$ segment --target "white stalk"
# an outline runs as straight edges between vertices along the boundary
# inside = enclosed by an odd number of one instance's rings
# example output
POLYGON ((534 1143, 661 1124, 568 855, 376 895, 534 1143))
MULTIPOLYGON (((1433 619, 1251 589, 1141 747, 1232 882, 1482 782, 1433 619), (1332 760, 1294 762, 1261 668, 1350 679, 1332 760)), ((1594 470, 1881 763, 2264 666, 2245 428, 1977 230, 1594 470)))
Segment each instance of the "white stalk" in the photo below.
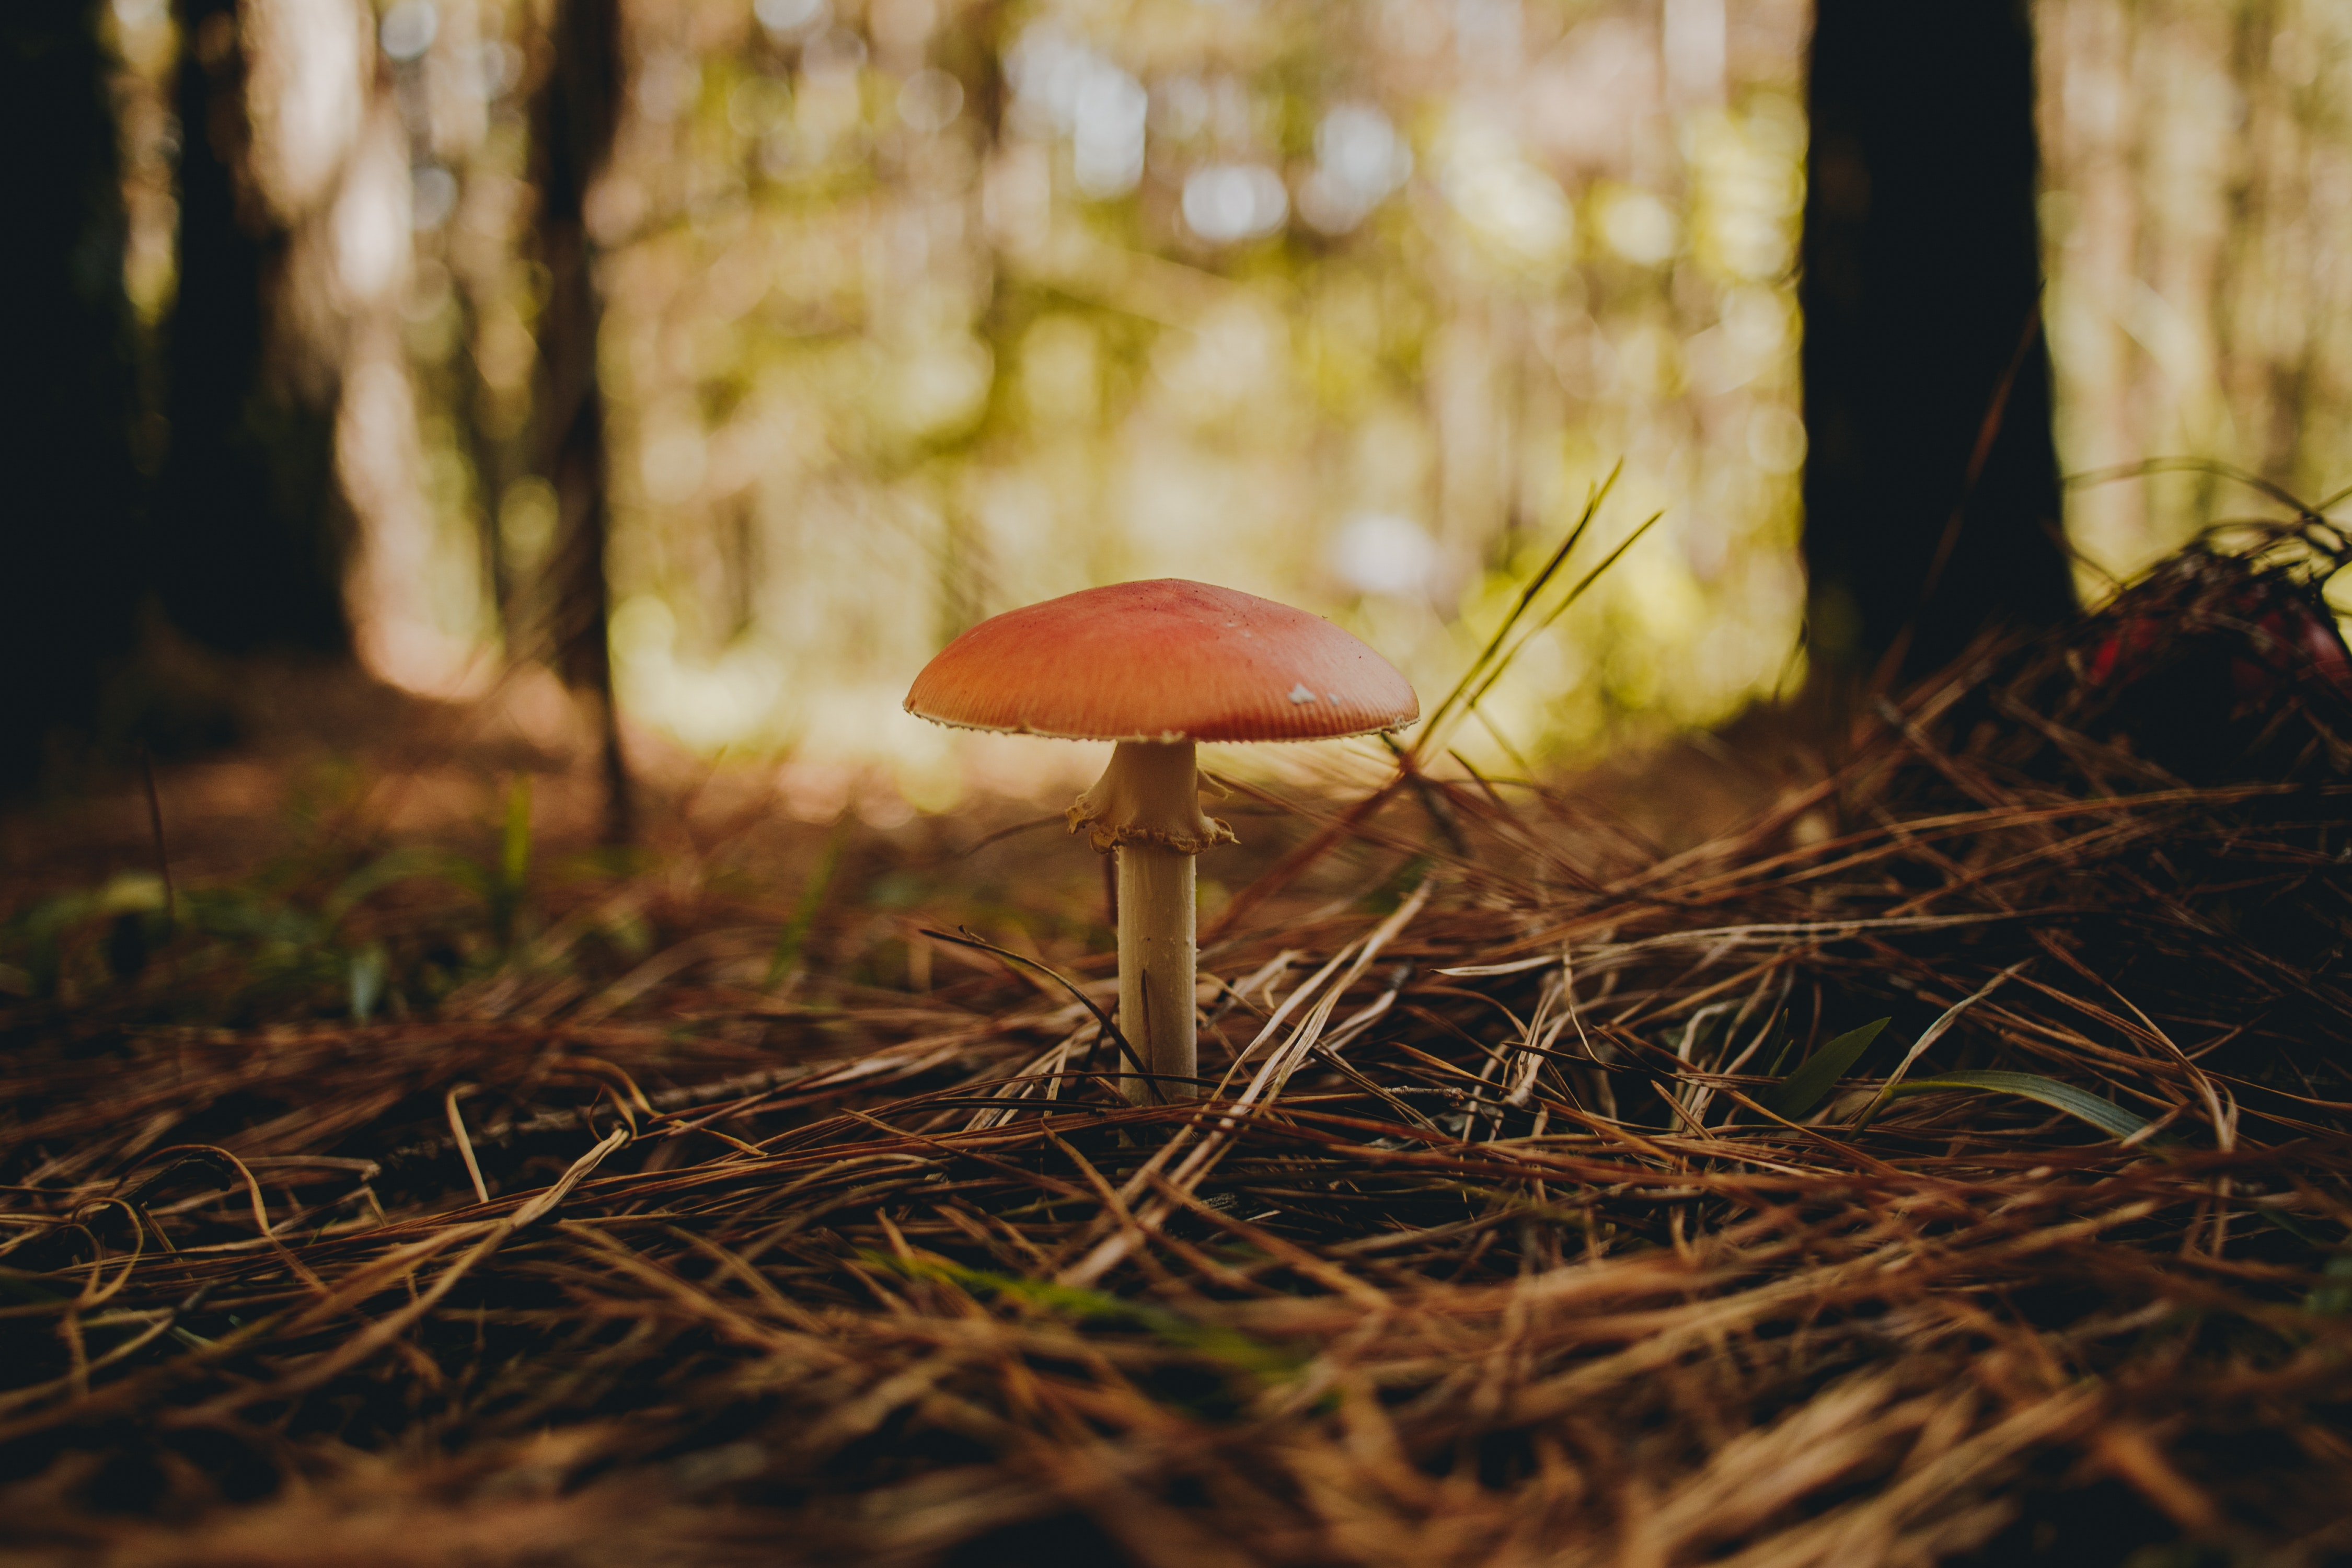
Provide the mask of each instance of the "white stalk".
POLYGON ((1153 1077, 1150 1080, 1123 1076, 1120 1087, 1129 1100, 1139 1103, 1192 1099, 1196 1091, 1190 1082, 1197 1068, 1194 992, 1196 966, 1194 856, 1147 841, 1118 847, 1119 992, 1118 1026, 1153 1077))
POLYGON ((1155 1082, 1133 1077, 1122 1063, 1121 1090, 1131 1102, 1192 1100, 1197 1062, 1194 993, 1196 963, 1194 854, 1233 836, 1227 826, 1202 814, 1192 742, 1120 742, 1102 778, 1068 810, 1072 831, 1090 826, 1096 847, 1118 853, 1119 1028, 1155 1082))

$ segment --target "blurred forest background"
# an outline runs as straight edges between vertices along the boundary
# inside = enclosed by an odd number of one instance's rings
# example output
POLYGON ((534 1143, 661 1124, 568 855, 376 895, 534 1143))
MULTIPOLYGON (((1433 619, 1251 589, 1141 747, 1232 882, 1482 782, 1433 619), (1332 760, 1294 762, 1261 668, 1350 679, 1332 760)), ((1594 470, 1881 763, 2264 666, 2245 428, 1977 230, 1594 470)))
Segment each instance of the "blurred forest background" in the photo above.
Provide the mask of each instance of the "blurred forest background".
MULTIPOLYGON (((164 634, 217 649, 351 650, 373 675, 424 695, 494 700, 551 738, 585 710, 704 753, 793 754, 875 772, 923 808, 992 779, 986 747, 902 715, 905 684, 942 641, 986 615, 1094 583, 1169 574, 1233 584, 1328 614, 1441 691, 1599 485, 1616 473, 1590 552, 1657 525, 1510 670, 1455 742, 1482 764, 1539 767, 1633 729, 1712 724, 1806 678, 1808 458, 1800 250, 1874 200, 1809 132, 1807 0, 18 0, 12 146, 29 149, 18 221, 74 237, 57 293, 83 303, 22 333, 11 427, 88 460, 73 494, 14 503, 16 595, 79 638, 16 733, 84 700, 127 734, 151 700, 106 662, 164 634), (141 582, 142 605, 70 601, 95 564, 141 582)), ((1981 340, 1993 363, 2054 363, 2055 398, 2019 404, 2074 473, 2162 455, 2218 458, 2316 495, 2343 481, 2352 375, 2352 167, 2347 0, 2039 0, 2019 19, 1979 6, 2017 39, 2022 292, 1981 340), (2035 217, 2048 293, 2031 311, 2035 217)), ((2093 598, 2215 515, 2214 479, 2183 475, 2069 492, 2077 589, 2093 598)), ((1885 604, 1842 602, 1815 555, 1813 647, 1883 648, 1885 604)), ((1921 84, 1863 47, 1857 68, 1896 100, 1921 84)), ((1966 391, 1955 451, 1975 439, 1982 390, 1966 391)), ((1909 195, 1932 208, 1949 194, 1931 168, 1909 195)))

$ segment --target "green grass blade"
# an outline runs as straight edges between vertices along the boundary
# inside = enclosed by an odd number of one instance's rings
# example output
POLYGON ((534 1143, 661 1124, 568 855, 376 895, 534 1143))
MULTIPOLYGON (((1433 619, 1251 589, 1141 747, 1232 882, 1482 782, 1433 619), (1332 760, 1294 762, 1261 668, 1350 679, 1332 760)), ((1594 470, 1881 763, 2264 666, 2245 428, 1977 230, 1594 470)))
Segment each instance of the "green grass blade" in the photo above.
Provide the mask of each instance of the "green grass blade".
POLYGON ((351 874, 323 902, 319 918, 327 929, 336 928, 355 906, 378 890, 413 879, 434 879, 452 884, 488 903, 495 896, 494 881, 482 866, 452 851, 426 845, 394 848, 351 874))
POLYGON ((1759 1102, 1776 1114, 1794 1121, 1811 1112, 1851 1069, 1891 1019, 1885 1016, 1837 1037, 1804 1061, 1796 1071, 1759 1099, 1759 1102))
POLYGON ((2316 1249, 2324 1250, 2333 1245, 2310 1224, 2297 1216, 2277 1209, 2265 1207, 2255 1210, 2257 1215, 2270 1225, 2316 1249))
POLYGON ((2306 1294, 2302 1310, 2315 1314, 2341 1316, 2352 1311, 2352 1256, 2339 1254, 2327 1261, 2322 1271, 2323 1283, 2306 1294))
POLYGON ((532 856, 531 784, 529 775, 518 773, 510 788, 506 804, 506 818, 501 842, 500 870, 503 886, 518 898, 527 881, 532 856))
POLYGON ((980 1300, 1001 1300, 1041 1309, 1078 1322, 1141 1330, 1170 1344, 1214 1357, 1273 1382, 1293 1374, 1307 1363, 1307 1357, 1223 1326, 1198 1323, 1167 1309, 1129 1300, 1107 1293, 1007 1273, 978 1269, 944 1259, 927 1258, 906 1258, 871 1251, 860 1252, 864 1262, 913 1279, 935 1279, 950 1282, 980 1300))
POLYGON ((1973 1090, 2011 1094, 2032 1100, 2077 1117, 2120 1140, 2147 1128, 2148 1121, 2079 1087, 2037 1074, 1996 1070, 1969 1070, 1946 1073, 1932 1079, 1908 1080, 1892 1088, 1890 1099, 1928 1092, 1973 1090))
POLYGON ((1475 685, 1503 650, 1513 631, 1585 535, 1624 467, 1621 461, 1602 481, 1590 489, 1582 510, 1561 542, 1525 586, 1514 605, 1453 689, 1428 715, 1409 754, 1416 757, 1439 744, 1440 734, 1475 685))
POLYGON ((1665 514, 1660 510, 1644 521, 1581 578, 1491 667, 1467 700, 1465 707, 1475 708, 1501 679, 1526 646, 1557 621, 1665 514))
POLYGON ((367 1025, 384 990, 388 966, 385 949, 381 942, 373 942, 351 955, 348 961, 348 984, 351 1017, 355 1024, 367 1025))
POLYGON ((526 892, 531 859, 532 846, 530 779, 527 773, 517 773, 508 794, 498 873, 489 904, 494 934, 502 951, 512 948, 526 892))
POLYGON ((845 815, 842 826, 837 826, 822 850, 818 863, 801 890, 793 916, 780 932, 764 983, 770 989, 782 983, 800 963, 802 953, 842 854, 847 837, 845 815))

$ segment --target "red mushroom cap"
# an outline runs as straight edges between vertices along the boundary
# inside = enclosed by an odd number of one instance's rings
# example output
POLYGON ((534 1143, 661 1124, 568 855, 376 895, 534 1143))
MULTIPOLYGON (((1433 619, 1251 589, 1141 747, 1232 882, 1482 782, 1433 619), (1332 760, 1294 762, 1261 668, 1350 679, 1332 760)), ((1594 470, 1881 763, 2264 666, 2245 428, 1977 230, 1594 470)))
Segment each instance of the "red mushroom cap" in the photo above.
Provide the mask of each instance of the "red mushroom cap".
POLYGON ((1074 739, 1226 742, 1323 739, 1395 729, 1419 718, 1419 700, 1403 677, 1362 641, 1316 616, 1239 591, 1165 578, 1086 590, 997 616, 967 631, 936 657, 917 678, 904 705, 909 712, 947 725, 1074 739))

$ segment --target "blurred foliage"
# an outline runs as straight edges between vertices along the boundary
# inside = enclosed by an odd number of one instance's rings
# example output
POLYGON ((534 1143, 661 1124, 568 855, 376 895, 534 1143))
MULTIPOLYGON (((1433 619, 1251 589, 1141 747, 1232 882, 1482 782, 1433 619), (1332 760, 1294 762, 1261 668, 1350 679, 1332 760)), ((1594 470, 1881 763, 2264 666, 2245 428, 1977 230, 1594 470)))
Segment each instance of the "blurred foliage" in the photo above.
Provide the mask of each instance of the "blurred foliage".
POLYGON ((704 745, 755 738, 892 754, 911 773, 949 768, 954 742, 896 716, 905 680, 942 640, 984 615, 1106 579, 1193 575, 1314 605, 1354 626, 1427 685, 1450 678, 1602 472, 1628 458, 1618 531, 1664 506, 1661 536, 1496 695, 1496 723, 1528 752, 1591 734, 1614 710, 1712 719, 1780 674, 1793 632, 1794 319, 1785 286, 1801 186, 1795 17, 1746 19, 1735 55, 1721 11, 1677 5, 1700 65, 1670 82, 1654 7, 1202 5, 843 9, 776 0, 753 13, 639 7, 635 113, 598 213, 611 251, 607 374, 619 413, 616 650, 636 707, 704 745))
POLYGON ((583 944, 625 964, 643 958, 652 937, 635 901, 604 901, 551 922, 540 900, 551 886, 576 899, 580 886, 607 887, 610 868, 590 859, 535 877, 531 787, 524 775, 506 786, 503 817, 485 855, 432 844, 377 845, 349 814, 358 796, 329 781, 343 809, 318 812, 295 805, 291 838, 282 852, 241 879, 173 888, 159 871, 121 872, 99 886, 69 888, 28 904, 0 927, 0 992, 80 1006, 101 1000, 184 1022, 346 1016, 362 1024, 382 1011, 400 1016, 438 1005, 463 984, 493 977, 564 974, 583 960, 583 944))
MULTIPOLYGON (((958 742, 898 713, 905 681, 942 639, 989 613, 1106 579, 1165 574, 1211 579, 1307 605, 1351 625, 1428 685, 1457 671, 1601 476, 1625 462, 1609 531, 1664 509, 1665 523, 1492 695, 1472 750, 1541 755, 1634 711, 1679 721, 1716 719, 1785 675, 1797 624, 1793 237, 1801 198, 1801 5, 1393 1, 1360 7, 1155 0, 1129 6, 784 0, 719 5, 646 0, 628 8, 629 110, 590 212, 607 308, 602 370, 613 413, 614 645, 625 701, 697 747, 799 745, 804 753, 887 761, 925 805, 952 796, 958 742)), ((467 678, 447 649, 503 637, 510 655, 537 657, 532 580, 556 531, 551 495, 520 462, 545 275, 531 260, 525 99, 546 60, 537 12, 488 0, 399 0, 376 13, 379 106, 406 130, 414 247, 397 308, 415 445, 404 545, 354 589, 400 601, 359 617, 362 650, 393 677, 427 687, 467 678), (368 637, 369 624, 406 616, 404 637, 368 637)), ((168 16, 141 0, 116 5, 131 77, 171 56, 168 16)), ((170 287, 134 243, 135 292, 152 312, 170 287)), ((131 90, 132 140, 169 135, 131 90)))
MULTIPOLYGON (((1461 743, 1480 759, 1542 761, 1623 722, 1706 722, 1799 676, 1797 317, 1790 279, 1804 166, 1802 0, 1379 0, 1343 8, 1291 0, 635 0, 626 8, 629 98, 614 163, 592 196, 613 432, 614 647, 624 703, 688 743, 887 763, 919 805, 954 798, 963 742, 899 713, 905 681, 942 640, 987 614, 1104 580, 1171 573, 1229 584, 1328 613, 1441 689, 1500 618, 1598 478, 1625 464, 1599 544, 1665 517, 1591 596, 1517 659, 1461 743)), ((2073 468, 2167 452, 2221 457, 2320 489, 2343 407, 2342 273, 2326 259, 2347 141, 2328 93, 2352 21, 2337 1, 2042 0, 2047 232, 2063 455, 2073 468)), ((479 689, 498 659, 541 657, 534 580, 558 530, 552 494, 522 459, 546 272, 533 261, 525 100, 547 63, 541 8, 488 0, 396 0, 375 10, 376 102, 404 137, 413 251, 395 273, 398 360, 352 380, 367 429, 414 449, 363 464, 362 523, 388 541, 357 578, 362 653, 407 685, 479 689)), ((151 320, 168 304, 171 122, 152 87, 176 50, 156 0, 114 0, 133 221, 131 291, 151 320)), ((2077 538, 2103 567, 2138 565, 2209 512, 2176 481, 2081 492, 2077 538)))
MULTIPOLYGON (((2062 459, 2074 472, 2179 454, 2220 460, 2316 497, 2341 485, 2352 425, 2352 280, 2336 237, 2352 219, 2352 126, 2339 86, 2352 62, 2352 7, 2338 0, 2040 0, 2041 127, 2047 174, 2042 205, 2062 459)), ((2074 542, 2105 573, 2139 571, 2234 501, 2211 475, 2183 474, 2151 482, 2091 486, 2070 499, 2074 542)))

